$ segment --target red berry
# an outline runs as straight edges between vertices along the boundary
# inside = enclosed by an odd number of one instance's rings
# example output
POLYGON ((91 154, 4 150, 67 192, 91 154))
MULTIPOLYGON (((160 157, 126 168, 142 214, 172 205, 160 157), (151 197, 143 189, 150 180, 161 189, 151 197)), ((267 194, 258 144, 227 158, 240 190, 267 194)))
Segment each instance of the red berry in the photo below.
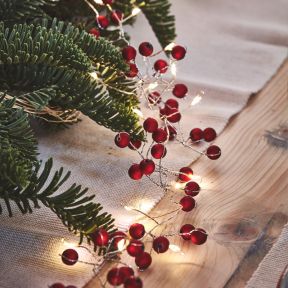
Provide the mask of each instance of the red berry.
POLYGON ((194 182, 188 182, 186 185, 184 190, 186 194, 192 197, 197 196, 199 194, 200 190, 200 185, 199 187, 198 183, 194 182))
POLYGON ((184 84, 176 84, 174 87, 173 91, 172 92, 174 96, 178 98, 182 98, 185 97, 188 92, 188 89, 186 85, 184 84))
POLYGON ((118 243, 122 240, 127 238, 127 236, 124 232, 120 231, 117 231, 113 233, 110 237, 110 238, 112 241, 112 245, 115 250, 118 250, 118 243))
POLYGON ((159 73, 163 74, 167 72, 169 66, 167 62, 165 60, 159 59, 161 60, 157 60, 154 64, 154 67, 155 71, 159 72, 159 73))
POLYGON ((180 121, 182 116, 181 115, 178 110, 177 108, 172 108, 170 109, 169 107, 169 112, 168 112, 169 114, 167 116, 167 120, 172 123, 176 123, 180 121))
POLYGON ((113 0, 102 0, 103 4, 107 5, 111 5, 113 2, 113 0))
POLYGON ((130 142, 130 135, 126 132, 121 132, 119 133, 115 136, 115 137, 114 141, 117 146, 121 148, 124 148, 128 146, 130 142))
POLYGON ((177 100, 170 98, 172 99, 168 99, 165 103, 165 106, 171 109, 172 108, 177 108, 175 109, 179 108, 179 104, 177 100))
POLYGON ((146 269, 150 266, 152 262, 152 258, 150 254, 146 252, 143 252, 143 253, 137 256, 136 255, 135 262, 138 268, 142 271, 146 269))
POLYGON ((104 29, 108 27, 110 23, 109 19, 105 16, 104 15, 100 15, 97 17, 97 21, 100 27, 100 28, 104 29))
POLYGON ((162 101, 160 93, 156 91, 153 92, 148 95, 148 100, 151 105, 155 105, 160 103, 162 101))
POLYGON ((78 258, 79 256, 77 251, 73 249, 69 249, 65 250, 62 254, 61 259, 62 257, 62 262, 65 264, 70 266, 76 264, 78 260, 78 258))
POLYGON ((124 277, 124 283, 125 281, 125 280, 133 276, 134 276, 134 271, 131 267, 125 266, 119 268, 120 272, 124 277))
POLYGON ((124 274, 122 274, 120 269, 116 268, 112 268, 108 273, 107 276, 107 280, 109 283, 110 284, 114 286, 118 286, 122 284, 123 284, 124 280, 124 274))
POLYGON ((147 159, 145 159, 140 162, 140 167, 142 171, 143 174, 146 175, 151 175, 155 170, 155 164, 153 160, 147 159))
POLYGON ((184 196, 180 201, 180 205, 182 206, 182 210, 186 212, 188 212, 192 211, 195 207, 196 203, 194 199, 195 198, 193 198, 189 196, 184 196))
POLYGON ((48 287, 51 288, 66 288, 64 287, 66 286, 61 283, 55 283, 51 286, 48 287))
POLYGON ((92 30, 91 28, 89 32, 92 36, 93 34, 97 39, 100 35, 100 31, 96 28, 92 28, 92 30))
POLYGON ((129 233, 132 238, 138 240, 142 238, 145 234, 145 228, 142 224, 136 223, 135 223, 131 225, 129 229, 129 233))
POLYGON ((129 146, 128 147, 132 150, 136 150, 140 148, 142 144, 141 140, 137 140, 138 139, 134 140, 130 140, 129 146))
POLYGON ((179 180, 183 181, 181 182, 186 182, 190 181, 193 174, 193 172, 191 168, 187 167, 183 167, 178 171, 180 172, 178 178, 179 176, 179 180))
POLYGON ((194 232, 195 228, 193 225, 189 224, 186 224, 182 226, 180 230, 181 235, 182 233, 181 237, 185 240, 190 240, 191 238, 191 234, 193 230, 194 232))
POLYGON ((216 136, 217 136, 216 131, 212 128, 209 127, 207 128, 203 131, 205 141, 207 142, 211 142, 211 141, 215 140, 216 136))
POLYGON ((135 257, 143 253, 144 251, 144 246, 143 242, 142 242, 138 240, 134 240, 132 239, 126 249, 128 254, 133 257, 135 257))
POLYGON ((160 128, 159 128, 153 132, 152 137, 154 141, 158 143, 162 143, 166 141, 168 136, 166 131, 164 129, 160 128))
POLYGON ((144 121, 143 126, 144 130, 150 133, 152 133, 157 130, 158 126, 158 123, 156 119, 150 117, 148 118, 144 121))
POLYGON ((118 10, 116 10, 111 13, 111 18, 112 22, 116 25, 119 25, 120 23, 123 19, 124 14, 120 11, 118 10))
POLYGON ((186 54, 186 50, 183 46, 177 45, 178 46, 174 46, 171 53, 172 57, 177 60, 182 60, 184 58, 186 54))
POLYGON ((197 245, 201 245, 205 243, 206 241, 208 236, 205 230, 201 229, 202 228, 198 228, 194 230, 191 234, 191 239, 192 243, 196 244, 197 245))
POLYGON ((124 288, 141 288, 143 287, 142 280, 138 277, 131 277, 127 279, 124 284, 124 288))
POLYGON ((132 178, 134 180, 140 180, 142 178, 143 174, 139 164, 134 164, 129 168, 128 173, 131 179, 132 178))
POLYGON ((151 155, 156 159, 160 159, 165 157, 167 153, 166 147, 164 145, 160 144, 156 144, 152 146, 151 151, 151 155))
POLYGON ((213 145, 209 147, 208 148, 206 152, 207 157, 212 160, 216 160, 216 159, 220 158, 221 154, 221 150, 218 146, 214 145, 213 145))
POLYGON ((203 133, 202 129, 198 128, 195 128, 191 130, 190 134, 190 138, 193 142, 200 141, 202 138, 203 140, 203 133))
POLYGON ((169 248, 169 244, 170 244, 168 239, 166 237, 162 236, 158 237, 153 240, 153 249, 158 253, 165 253, 169 248))
POLYGON ((169 125, 165 128, 165 129, 167 133, 169 136, 169 140, 171 141, 175 139, 177 135, 177 130, 173 127, 169 125))
POLYGON ((122 53, 123 57, 126 61, 130 61, 135 59, 136 57, 137 52, 135 48, 134 47, 129 45, 124 48, 123 47, 122 53))
POLYGON ((108 243, 109 239, 109 235, 107 231, 105 229, 101 228, 100 228, 90 235, 93 241, 96 246, 106 246, 108 243))
POLYGON ((136 65, 137 64, 131 63, 129 63, 130 70, 128 71, 130 72, 126 72, 125 75, 130 78, 133 78, 137 76, 139 71, 136 65))
POLYGON ((151 56, 153 52, 153 47, 151 43, 147 42, 144 42, 140 44, 139 49, 139 53, 144 56, 147 57, 151 56))

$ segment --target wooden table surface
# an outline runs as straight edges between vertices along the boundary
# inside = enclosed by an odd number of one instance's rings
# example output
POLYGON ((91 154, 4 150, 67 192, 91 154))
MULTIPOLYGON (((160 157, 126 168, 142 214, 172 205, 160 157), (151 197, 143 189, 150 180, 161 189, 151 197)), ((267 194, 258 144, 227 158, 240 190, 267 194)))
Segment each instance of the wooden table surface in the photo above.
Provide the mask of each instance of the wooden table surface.
MULTIPOLYGON (((170 239, 170 243, 180 246, 184 254, 171 252, 161 255, 153 254, 153 262, 150 268, 140 274, 146 288, 172 287, 177 288, 194 288, 243 287, 277 238, 283 226, 288 220, 288 151, 268 144, 264 135, 266 130, 272 129, 288 120, 287 110, 288 100, 288 61, 286 61, 273 79, 256 95, 252 96, 246 108, 230 121, 229 125, 217 139, 216 144, 222 148, 222 157, 215 162, 202 157, 192 165, 194 172, 203 177, 202 184, 206 189, 197 196, 197 208, 189 213, 180 213, 172 224, 177 227, 189 223, 206 228, 209 234, 207 242, 201 246, 196 246, 188 241, 183 241, 179 236, 170 239), (255 235, 255 229, 261 231, 257 241, 250 241, 255 235), (221 242, 221 234, 215 234, 221 227, 226 231, 221 242), (252 223, 244 219, 253 219, 252 223)), ((151 216, 161 210, 168 211, 171 204, 167 196, 151 211, 151 216)), ((94 278, 85 288, 100 287, 98 280, 94 278)), ((101 272, 104 278, 108 267, 101 272)), ((166 231, 171 231, 171 227, 166 227, 166 231)))

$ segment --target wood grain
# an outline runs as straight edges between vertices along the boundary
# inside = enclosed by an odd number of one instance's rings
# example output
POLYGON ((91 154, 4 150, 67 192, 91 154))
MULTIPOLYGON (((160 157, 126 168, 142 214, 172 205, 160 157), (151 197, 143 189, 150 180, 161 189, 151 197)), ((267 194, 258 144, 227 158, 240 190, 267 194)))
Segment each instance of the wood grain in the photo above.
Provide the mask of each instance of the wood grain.
MULTIPOLYGON (((225 225, 245 218, 254 219, 257 227, 261 231, 272 233, 275 240, 274 225, 281 228, 287 220, 288 208, 288 151, 268 144, 264 136, 266 130, 273 129, 288 119, 287 111, 288 99, 288 63, 287 60, 278 73, 266 86, 261 92, 253 96, 244 110, 230 121, 229 125, 219 137, 216 142, 222 149, 222 156, 217 162, 202 158, 192 165, 195 173, 203 177, 202 184, 206 189, 197 196, 198 207, 190 213, 180 213, 170 226, 165 229, 170 230, 183 224, 190 223, 207 229, 209 236, 207 243, 201 246, 194 246, 188 241, 184 241, 178 237, 171 238, 171 243, 181 246, 184 255, 171 252, 163 255, 153 255, 153 262, 151 267, 140 275, 144 282, 144 287, 153 288, 165 287, 184 288, 244 287, 246 282, 264 256, 251 257, 251 252, 263 250, 266 254, 265 241, 249 242, 240 243, 236 241, 239 230, 236 226, 227 234, 224 242, 219 241, 215 233, 216 227, 225 225), (280 217, 281 221, 271 221, 276 214, 280 217), (267 223, 272 225, 267 228, 267 223)), ((174 207, 166 196, 151 213, 152 215, 162 210, 169 211, 174 207)), ((95 278, 87 284, 85 288, 99 287, 99 281, 95 278)), ((107 267, 101 272, 104 278, 107 267)), ((180 200, 182 193, 178 192, 180 200)), ((249 238, 249 229, 246 234, 249 238)))

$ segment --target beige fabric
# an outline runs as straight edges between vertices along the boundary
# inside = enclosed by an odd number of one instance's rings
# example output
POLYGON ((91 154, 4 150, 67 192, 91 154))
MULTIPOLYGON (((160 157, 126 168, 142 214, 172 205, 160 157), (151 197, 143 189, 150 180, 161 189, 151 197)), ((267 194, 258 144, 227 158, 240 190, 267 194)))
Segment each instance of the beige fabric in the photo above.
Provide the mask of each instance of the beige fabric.
POLYGON ((246 286, 246 288, 267 288, 276 287, 276 286, 283 271, 288 264, 288 252, 287 254, 288 248, 288 225, 286 224, 277 242, 273 246, 272 248, 260 264, 257 270, 256 270, 246 286))
MULTIPOLYGON (((188 46, 189 56, 179 66, 178 80, 187 82, 192 96, 200 90, 205 90, 205 97, 198 107, 185 111, 182 126, 183 131, 188 134, 191 128, 198 126, 202 128, 210 126, 221 132, 231 116, 240 111, 245 105, 250 95, 261 89, 277 70, 286 56, 288 43, 288 2, 284 0, 267 1, 259 0, 230 1, 226 0, 179 0, 173 1, 173 9, 177 16, 178 42, 188 46)), ((40 156, 43 160, 53 155, 56 168, 60 166, 69 167, 73 176, 68 184, 75 182, 80 183, 90 188, 90 193, 96 194, 96 200, 103 204, 105 210, 113 214, 119 226, 124 227, 135 220, 137 215, 123 209, 122 204, 138 205, 141 198, 145 200, 142 209, 151 207, 163 197, 162 191, 146 180, 134 182, 128 178, 127 171, 130 164, 140 159, 131 150, 120 150, 113 145, 114 133, 96 125, 89 119, 83 116, 83 122, 67 130, 54 133, 43 132, 39 134, 40 156)), ((17 211, 11 220, 1 215, 0 232, 0 288, 17 288, 46 287, 56 281, 82 286, 91 277, 90 266, 77 265, 69 268, 63 265, 58 255, 65 248, 61 243, 62 236, 71 241, 78 240, 67 232, 56 217, 46 209, 42 209, 31 215, 21 216, 17 211)), ((170 147, 164 165, 177 169, 194 161, 198 155, 178 147, 170 147)), ((133 43, 138 44, 143 40, 156 41, 142 17, 132 32, 133 43)), ((87 260, 89 256, 81 254, 81 260, 87 260)))

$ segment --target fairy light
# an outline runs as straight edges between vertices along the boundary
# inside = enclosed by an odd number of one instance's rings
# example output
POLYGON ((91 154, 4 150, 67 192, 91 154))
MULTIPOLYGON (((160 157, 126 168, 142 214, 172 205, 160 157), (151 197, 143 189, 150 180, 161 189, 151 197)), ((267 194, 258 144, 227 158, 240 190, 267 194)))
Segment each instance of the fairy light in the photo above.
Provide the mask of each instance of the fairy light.
POLYGON ((184 254, 179 246, 174 244, 170 244, 169 247, 170 250, 176 253, 179 253, 184 254))
POLYGON ((132 207, 128 206, 124 206, 124 209, 128 211, 133 211, 135 209, 132 207))
POLYGON ((148 85, 148 90, 153 90, 158 87, 159 83, 158 85, 158 82, 153 82, 148 85))
POLYGON ((93 79, 98 80, 99 79, 97 74, 94 70, 94 72, 89 73, 90 75, 93 79))
POLYGON ((191 103, 191 106, 195 106, 196 105, 202 101, 202 96, 198 95, 194 97, 191 103))
POLYGON ((63 245, 64 246, 70 248, 74 248, 80 246, 76 243, 66 241, 63 237, 61 240, 61 241, 63 245))
POLYGON ((177 66, 175 62, 174 61, 171 65, 171 73, 174 78, 176 78, 177 70, 177 66))
POLYGON ((124 239, 120 240, 117 244, 118 251, 122 252, 123 251, 125 250, 126 246, 126 241, 127 240, 124 239))
POLYGON ((166 51, 172 51, 172 49, 177 45, 173 42, 169 44, 163 49, 166 51))
POLYGON ((141 9, 138 7, 136 7, 134 8, 133 9, 131 14, 133 17, 137 15, 141 12, 141 9))
POLYGON ((134 107, 133 112, 139 116, 139 117, 144 119, 144 115, 143 115, 142 111, 136 108, 135 109, 134 107))
POLYGON ((96 4, 100 4, 103 5, 104 4, 102 0, 94 0, 92 1, 96 4))

